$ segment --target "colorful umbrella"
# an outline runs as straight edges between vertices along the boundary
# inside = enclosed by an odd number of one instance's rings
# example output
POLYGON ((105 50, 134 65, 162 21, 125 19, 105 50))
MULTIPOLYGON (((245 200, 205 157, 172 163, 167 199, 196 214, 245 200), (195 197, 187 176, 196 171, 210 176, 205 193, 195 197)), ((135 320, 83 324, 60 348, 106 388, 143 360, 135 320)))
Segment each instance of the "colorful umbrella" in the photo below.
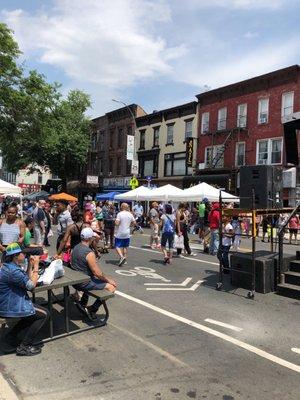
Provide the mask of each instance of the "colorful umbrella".
POLYGON ((49 197, 50 200, 58 201, 59 200, 74 201, 78 201, 78 199, 76 197, 63 192, 62 193, 54 194, 49 197))

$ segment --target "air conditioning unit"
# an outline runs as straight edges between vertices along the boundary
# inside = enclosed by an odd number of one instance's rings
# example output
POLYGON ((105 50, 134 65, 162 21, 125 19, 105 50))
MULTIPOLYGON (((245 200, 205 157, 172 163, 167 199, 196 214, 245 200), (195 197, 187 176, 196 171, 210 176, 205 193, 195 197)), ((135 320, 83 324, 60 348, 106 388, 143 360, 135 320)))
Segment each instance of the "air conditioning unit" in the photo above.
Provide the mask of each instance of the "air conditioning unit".
POLYGON ((198 169, 201 170, 205 169, 205 163, 199 163, 198 165, 198 169))
POLYGON ((267 123, 268 122, 268 118, 266 114, 261 114, 260 117, 260 123, 267 123))

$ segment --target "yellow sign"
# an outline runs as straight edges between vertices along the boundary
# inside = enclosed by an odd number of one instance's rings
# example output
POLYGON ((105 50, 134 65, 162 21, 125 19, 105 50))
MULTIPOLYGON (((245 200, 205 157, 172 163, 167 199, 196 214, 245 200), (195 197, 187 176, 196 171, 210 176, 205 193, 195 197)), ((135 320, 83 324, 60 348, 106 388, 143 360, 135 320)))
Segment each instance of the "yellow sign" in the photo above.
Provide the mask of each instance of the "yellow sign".
POLYGON ((135 176, 131 178, 129 183, 129 187, 130 186, 132 190, 138 187, 139 185, 138 179, 135 176))
POLYGON ((193 138, 187 138, 186 141, 186 163, 188 167, 192 167, 193 165, 193 138))

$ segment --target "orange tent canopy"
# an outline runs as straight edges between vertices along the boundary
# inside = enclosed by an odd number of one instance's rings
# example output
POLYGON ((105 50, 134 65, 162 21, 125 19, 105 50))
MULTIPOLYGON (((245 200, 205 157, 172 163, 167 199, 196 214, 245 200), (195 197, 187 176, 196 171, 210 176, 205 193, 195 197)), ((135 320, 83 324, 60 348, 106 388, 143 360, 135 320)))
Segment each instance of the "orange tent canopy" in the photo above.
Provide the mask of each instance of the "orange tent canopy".
POLYGON ((78 201, 78 199, 76 197, 63 192, 62 193, 56 194, 51 195, 49 198, 51 200, 59 200, 74 201, 78 201))

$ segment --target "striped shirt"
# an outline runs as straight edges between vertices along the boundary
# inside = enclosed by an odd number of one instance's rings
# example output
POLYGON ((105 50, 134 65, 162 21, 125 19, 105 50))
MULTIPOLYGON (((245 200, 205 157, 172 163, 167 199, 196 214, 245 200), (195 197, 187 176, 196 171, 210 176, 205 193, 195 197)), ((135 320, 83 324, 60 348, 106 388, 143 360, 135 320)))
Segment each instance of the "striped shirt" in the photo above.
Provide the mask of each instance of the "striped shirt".
POLYGON ((20 234, 20 227, 17 223, 9 224, 5 221, 1 223, 0 230, 0 240, 2 244, 2 245, 6 246, 11 243, 16 242, 19 240, 20 234))

